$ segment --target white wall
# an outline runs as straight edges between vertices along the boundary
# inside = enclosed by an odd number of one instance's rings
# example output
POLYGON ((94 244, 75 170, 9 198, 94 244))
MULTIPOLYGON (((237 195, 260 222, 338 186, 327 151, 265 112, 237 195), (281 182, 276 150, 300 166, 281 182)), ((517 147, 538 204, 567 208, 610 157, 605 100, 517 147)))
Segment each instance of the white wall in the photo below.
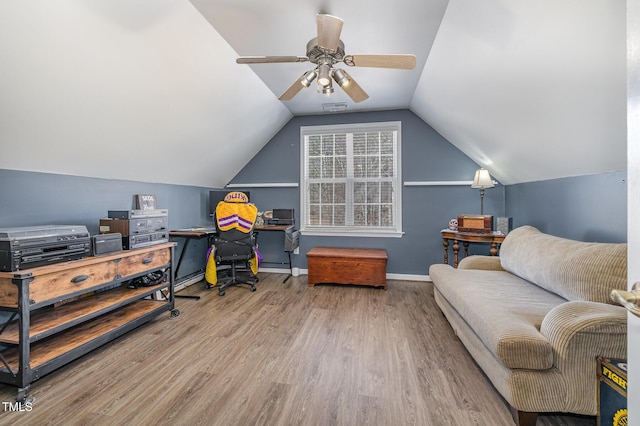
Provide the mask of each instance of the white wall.
MULTIPOLYGON (((640 281, 640 224, 637 219, 640 214, 640 0, 627 0, 627 33, 628 55, 627 71, 628 78, 627 111, 628 141, 628 176, 629 180, 628 195, 628 270, 629 288, 636 281, 640 281)), ((628 339, 628 359, 629 363, 628 390, 629 426, 640 426, 640 318, 629 314, 628 339)))
POLYGON ((225 185, 292 116, 248 67, 234 64, 235 52, 187 0, 3 0, 0 4, 0 56, 3 62, 0 77, 0 168, 48 172, 82 176, 212 187, 225 185))

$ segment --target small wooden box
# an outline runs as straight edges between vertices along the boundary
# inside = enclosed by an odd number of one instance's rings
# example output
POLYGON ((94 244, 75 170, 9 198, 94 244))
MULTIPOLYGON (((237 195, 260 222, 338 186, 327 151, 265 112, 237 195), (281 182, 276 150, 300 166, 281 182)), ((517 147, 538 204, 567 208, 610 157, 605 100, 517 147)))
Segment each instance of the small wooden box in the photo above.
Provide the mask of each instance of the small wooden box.
POLYGON ((387 254, 385 249, 342 248, 314 247, 307 253, 308 263, 308 281, 310 288, 319 283, 353 284, 383 287, 386 291, 386 272, 387 254))
POLYGON ((466 214, 458 215, 458 231, 461 232, 489 233, 493 231, 493 215, 480 215, 466 214))

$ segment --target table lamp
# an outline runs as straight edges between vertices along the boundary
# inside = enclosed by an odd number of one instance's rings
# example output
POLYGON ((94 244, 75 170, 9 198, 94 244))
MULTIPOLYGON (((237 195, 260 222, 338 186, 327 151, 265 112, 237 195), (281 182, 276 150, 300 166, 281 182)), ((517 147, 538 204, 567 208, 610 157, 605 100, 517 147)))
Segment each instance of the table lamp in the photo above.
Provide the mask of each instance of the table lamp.
POLYGON ((484 192, 486 188, 491 188, 495 186, 492 180, 488 170, 481 168, 475 172, 475 176, 471 188, 480 190, 481 206, 481 215, 483 215, 483 206, 484 192))

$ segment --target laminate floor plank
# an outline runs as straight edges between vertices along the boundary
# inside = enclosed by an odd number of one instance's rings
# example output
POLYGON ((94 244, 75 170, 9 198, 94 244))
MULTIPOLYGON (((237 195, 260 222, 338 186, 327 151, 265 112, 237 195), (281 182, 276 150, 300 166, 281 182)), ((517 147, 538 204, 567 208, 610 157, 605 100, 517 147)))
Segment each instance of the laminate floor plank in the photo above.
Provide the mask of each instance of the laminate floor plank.
MULTIPOLYGON (((181 316, 171 319, 167 313, 31 384, 31 396, 36 399, 30 412, 0 412, 0 424, 59 425, 385 425, 513 426, 508 406, 465 350, 434 301, 432 283, 388 280, 387 291, 371 287, 344 285, 318 285, 310 289, 306 276, 294 277, 282 284, 282 275, 261 273, 256 293, 244 286, 228 288, 224 297, 198 283, 182 291, 200 295, 202 299, 175 299, 181 316)), ((538 426, 595 426, 595 417, 547 414, 539 416, 538 426)), ((0 384, 0 402, 14 402, 17 388, 0 384)))

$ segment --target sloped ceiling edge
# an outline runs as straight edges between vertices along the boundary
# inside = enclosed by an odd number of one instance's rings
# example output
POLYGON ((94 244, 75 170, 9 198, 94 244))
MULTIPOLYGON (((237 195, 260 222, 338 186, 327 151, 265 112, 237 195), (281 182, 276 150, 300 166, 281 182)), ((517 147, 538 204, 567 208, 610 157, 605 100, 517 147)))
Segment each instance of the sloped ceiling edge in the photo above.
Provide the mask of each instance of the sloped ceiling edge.
POLYGON ((579 12, 575 2, 476 2, 469 0, 451 0, 412 100, 411 109, 448 140, 480 165, 489 169, 494 177, 504 185, 626 169, 626 57, 625 8, 623 3, 592 0, 580 2, 579 12))
POLYGON ((149 1, 129 2, 125 8, 118 2, 74 2, 56 3, 3 2, 0 8, 0 54, 3 58, 3 71, 0 86, 3 98, 0 108, 3 154, 0 158, 0 168, 161 183, 214 187, 226 184, 292 116, 284 106, 251 70, 222 59, 238 56, 189 2, 149 1))

